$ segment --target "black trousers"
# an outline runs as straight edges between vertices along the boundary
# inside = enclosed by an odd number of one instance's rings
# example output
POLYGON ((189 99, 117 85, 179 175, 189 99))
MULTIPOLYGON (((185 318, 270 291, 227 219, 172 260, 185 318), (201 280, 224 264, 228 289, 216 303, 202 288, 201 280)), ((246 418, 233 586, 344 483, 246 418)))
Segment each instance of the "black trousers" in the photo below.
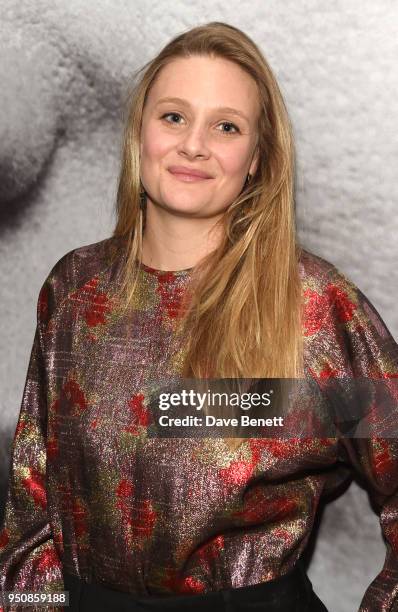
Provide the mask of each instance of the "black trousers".
POLYGON ((69 608, 64 608, 70 612, 185 612, 328 612, 325 606, 313 591, 312 585, 302 565, 298 563, 291 572, 274 580, 246 587, 233 588, 220 590, 198 595, 187 595, 155 597, 137 597, 129 593, 113 590, 96 583, 88 583, 76 577, 64 572, 65 591, 69 591, 69 608))

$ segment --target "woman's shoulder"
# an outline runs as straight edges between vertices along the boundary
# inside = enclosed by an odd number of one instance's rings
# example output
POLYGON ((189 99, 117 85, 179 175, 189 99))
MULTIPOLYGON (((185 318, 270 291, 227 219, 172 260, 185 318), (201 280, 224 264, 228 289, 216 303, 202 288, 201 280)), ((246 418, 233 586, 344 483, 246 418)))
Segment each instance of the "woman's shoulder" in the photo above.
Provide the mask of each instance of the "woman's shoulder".
POLYGON ((303 300, 303 326, 307 358, 313 371, 324 377, 330 376, 333 371, 355 376, 396 378, 398 365, 398 346, 381 316, 375 307, 354 282, 330 262, 303 249, 299 261, 303 300), (339 354, 344 348, 345 356, 340 359, 339 354))
POLYGON ((122 238, 112 236, 97 242, 75 248, 67 252, 55 262, 47 276, 46 281, 55 281, 68 283, 73 286, 77 285, 84 279, 98 274, 101 270, 112 262, 114 256, 120 249, 122 238))
POLYGON ((40 289, 37 306, 39 315, 45 323, 50 319, 56 307, 62 304, 70 294, 89 284, 96 285, 100 274, 108 269, 121 249, 123 241, 120 237, 112 236, 97 242, 80 246, 68 251, 57 260, 48 273, 40 289))
POLYGON ((364 323, 369 313, 375 320, 379 315, 367 298, 352 280, 348 277, 335 265, 329 261, 307 250, 302 250, 299 262, 299 267, 301 280, 307 331, 310 336, 310 328, 319 329, 332 319, 335 326, 340 324, 344 325, 353 325, 364 323))
POLYGON ((332 288, 351 293, 360 291, 354 282, 334 264, 326 259, 305 249, 301 249, 299 260, 299 271, 302 284, 304 291, 311 289, 319 293, 330 292, 332 288))
MULTIPOLYGON (((361 330, 361 333, 370 333, 369 329, 382 340, 388 339, 393 342, 392 336, 376 308, 358 286, 337 267, 329 261, 306 250, 302 250, 299 263, 303 294, 306 331, 306 335, 311 336, 313 332, 325 327, 325 325, 333 319, 335 328, 340 325, 344 327, 346 333, 361 330)), ((398 350, 394 342, 394 352, 398 350)))

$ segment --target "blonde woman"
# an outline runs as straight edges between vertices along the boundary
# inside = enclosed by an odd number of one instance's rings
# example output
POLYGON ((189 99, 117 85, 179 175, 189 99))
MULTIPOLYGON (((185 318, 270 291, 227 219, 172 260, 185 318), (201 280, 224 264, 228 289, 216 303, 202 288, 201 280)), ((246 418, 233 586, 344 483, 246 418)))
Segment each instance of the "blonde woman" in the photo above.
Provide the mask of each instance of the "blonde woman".
POLYGON ((365 479, 380 509, 380 520, 388 547, 385 565, 364 594, 360 611, 385 612, 398 606, 398 448, 396 439, 285 439, 159 438, 149 436, 155 417, 147 393, 159 381, 178 376, 194 379, 291 378, 375 377, 391 382, 398 374, 398 348, 373 306, 333 265, 299 248, 296 240, 293 197, 294 153, 289 119, 275 77, 257 46, 240 30, 219 22, 197 27, 175 38, 143 69, 130 101, 117 201, 117 222, 112 238, 68 252, 51 270, 40 291, 37 308, 37 326, 15 439, 4 527, 0 534, 2 591, 28 591, 45 595, 53 609, 62 609, 57 591, 69 590, 71 610, 237 610, 292 611, 326 610, 303 569, 302 559, 322 494, 346 480, 355 468, 365 479))

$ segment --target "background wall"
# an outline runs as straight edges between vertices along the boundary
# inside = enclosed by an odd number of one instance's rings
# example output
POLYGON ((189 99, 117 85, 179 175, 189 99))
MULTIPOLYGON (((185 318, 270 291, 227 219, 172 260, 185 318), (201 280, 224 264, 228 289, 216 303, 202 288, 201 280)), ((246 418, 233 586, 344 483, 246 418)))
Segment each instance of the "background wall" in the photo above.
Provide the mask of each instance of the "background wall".
MULTIPOLYGON (((217 19, 242 28, 261 46, 278 79, 293 122, 297 149, 297 200, 300 235, 305 246, 334 263, 352 279, 372 301, 396 338, 398 334, 397 288, 398 284, 397 248, 398 216, 394 208, 398 187, 393 173, 397 166, 397 40, 393 26, 398 15, 398 4, 393 0, 284 0, 230 0, 224 3, 198 0, 192 5, 181 0, 148 2, 98 0, 89 3, 82 0, 0 0, 0 215, 1 335, 0 506, 5 493, 11 438, 14 433, 34 331, 36 302, 39 289, 52 265, 69 249, 100 240, 111 234, 119 155, 122 100, 133 71, 154 55, 169 38, 192 26, 217 19)), ((365 588, 380 569, 386 554, 377 517, 371 510, 366 493, 354 482, 345 494, 325 508, 309 570, 315 590, 333 612, 349 612, 357 608, 365 588)))

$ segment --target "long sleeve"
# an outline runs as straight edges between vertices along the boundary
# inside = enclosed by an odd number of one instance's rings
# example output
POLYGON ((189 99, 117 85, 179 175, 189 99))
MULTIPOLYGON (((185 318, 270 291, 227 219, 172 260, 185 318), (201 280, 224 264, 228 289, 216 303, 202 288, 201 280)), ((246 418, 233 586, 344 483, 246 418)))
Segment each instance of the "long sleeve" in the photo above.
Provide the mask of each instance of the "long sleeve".
MULTIPOLYGON (((0 581, 1 591, 12 591, 51 592, 63 590, 63 583, 60 559, 54 541, 47 511, 46 470, 46 420, 47 414, 46 381, 42 344, 44 326, 43 321, 46 314, 48 286, 45 282, 40 291, 37 306, 37 324, 23 394, 19 417, 12 446, 12 455, 8 493, 6 503, 4 524, 0 534, 0 581)), ((29 609, 44 609, 48 611, 52 608, 35 606, 29 609)), ((8 610, 18 609, 17 606, 3 607, 8 610)))
POLYGON ((366 590, 360 605, 359 612, 398 612, 398 440, 396 436, 398 425, 398 346, 374 307, 358 288, 339 273, 334 276, 328 290, 332 298, 333 319, 338 330, 338 336, 345 347, 347 361, 346 374, 354 379, 368 379, 374 383, 376 401, 371 402, 372 412, 367 437, 346 437, 341 439, 342 453, 354 470, 361 476, 378 511, 381 528, 386 544, 386 554, 384 566, 366 590), (390 430, 384 428, 386 422, 392 426, 390 430), (386 415, 386 405, 390 413, 386 415))

